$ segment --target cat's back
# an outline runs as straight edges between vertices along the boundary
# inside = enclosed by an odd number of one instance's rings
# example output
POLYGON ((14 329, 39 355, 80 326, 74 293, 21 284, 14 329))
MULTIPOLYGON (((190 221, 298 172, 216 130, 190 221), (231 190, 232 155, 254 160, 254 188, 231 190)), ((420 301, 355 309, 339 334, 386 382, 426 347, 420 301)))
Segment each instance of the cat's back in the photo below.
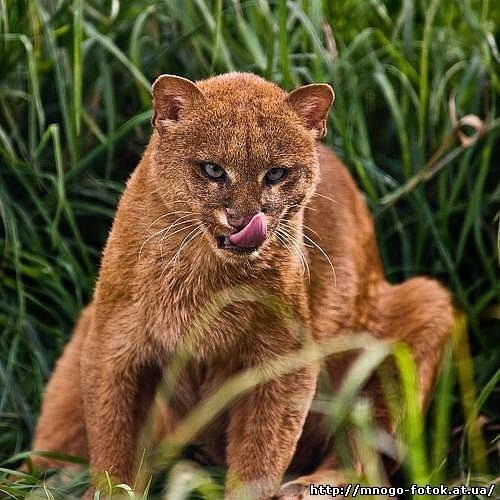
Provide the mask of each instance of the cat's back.
POLYGON ((309 245, 308 252, 311 271, 310 298, 313 315, 319 321, 329 325, 336 324, 340 326, 353 327, 351 320, 359 297, 366 294, 371 284, 382 280, 383 273, 375 236, 373 220, 367 206, 366 200, 345 165, 327 146, 319 145, 320 179, 315 193, 305 211, 305 243, 309 245))
MULTIPOLYGON (((336 154, 322 143, 319 147, 320 173, 320 179, 315 193, 305 212, 306 224, 319 233, 322 242, 332 251, 354 251, 358 247, 375 241, 375 236, 372 216, 368 209, 365 197, 356 184, 347 168, 336 154)), ((373 250, 377 252, 376 245, 373 250)))

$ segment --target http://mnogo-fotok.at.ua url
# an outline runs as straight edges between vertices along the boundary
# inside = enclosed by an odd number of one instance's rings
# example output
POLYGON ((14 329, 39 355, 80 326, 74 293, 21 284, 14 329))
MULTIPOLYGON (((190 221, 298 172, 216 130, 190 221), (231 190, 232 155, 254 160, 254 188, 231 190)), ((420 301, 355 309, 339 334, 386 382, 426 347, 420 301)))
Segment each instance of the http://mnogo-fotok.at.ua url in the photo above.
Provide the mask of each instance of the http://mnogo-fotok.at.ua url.
POLYGON ((493 495, 495 488, 495 484, 491 484, 487 486, 470 486, 462 485, 452 486, 440 484, 435 486, 427 485, 419 485, 413 484, 408 487, 376 486, 363 486, 359 484, 350 484, 339 486, 324 484, 309 484, 309 495, 312 496, 350 497, 377 496, 398 497, 407 494, 414 496, 452 496, 475 495, 481 495, 489 498, 493 495))

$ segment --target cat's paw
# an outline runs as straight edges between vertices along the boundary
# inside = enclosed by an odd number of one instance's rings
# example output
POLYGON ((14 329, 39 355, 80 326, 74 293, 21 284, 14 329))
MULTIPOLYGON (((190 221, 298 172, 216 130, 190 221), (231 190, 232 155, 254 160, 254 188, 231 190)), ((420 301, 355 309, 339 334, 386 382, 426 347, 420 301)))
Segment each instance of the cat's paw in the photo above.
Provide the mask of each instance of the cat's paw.
MULTIPOLYGON (((282 485, 273 500, 308 500, 326 498, 332 499, 332 494, 328 494, 322 495, 316 492, 310 493, 311 486, 326 485, 338 487, 346 485, 346 477, 341 473, 336 471, 327 470, 323 471, 319 471, 313 474, 306 476, 302 476, 292 481, 286 483, 282 485)), ((338 492, 334 498, 346 498, 338 492)))
POLYGON ((279 490, 277 494, 273 498, 273 500, 303 500, 309 497, 309 486, 301 483, 297 481, 292 481, 282 485, 279 490))

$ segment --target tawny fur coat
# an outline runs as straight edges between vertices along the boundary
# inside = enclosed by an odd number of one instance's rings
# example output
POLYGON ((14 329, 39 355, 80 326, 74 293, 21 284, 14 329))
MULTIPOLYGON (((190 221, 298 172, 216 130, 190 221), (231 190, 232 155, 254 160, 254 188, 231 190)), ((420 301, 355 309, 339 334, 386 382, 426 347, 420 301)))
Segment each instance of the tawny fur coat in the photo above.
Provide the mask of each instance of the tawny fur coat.
MULTIPOLYGON (((342 162, 318 141, 326 132, 326 118, 334 93, 326 84, 309 85, 288 93, 255 75, 233 73, 194 83, 179 77, 163 75, 154 84, 154 131, 146 151, 126 186, 105 249, 93 299, 84 311, 48 385, 33 447, 89 457, 94 472, 108 470, 117 481, 134 482, 138 438, 163 372, 179 353, 188 354, 187 365, 173 388, 166 419, 170 430, 233 373, 290 355, 312 340, 321 343, 348 332, 365 331, 380 339, 406 341, 417 363, 422 406, 429 400, 443 346, 452 324, 452 308, 448 292, 434 280, 418 277, 394 286, 385 281, 372 222, 365 201, 342 162), (243 229, 256 214, 267 224, 256 248, 227 247, 228 236, 243 229)), ((283 498, 304 498, 309 482, 327 483, 338 479, 335 449, 319 415, 309 410, 317 384, 318 363, 309 363, 246 392, 197 438, 213 462, 228 468, 227 498, 243 498, 244 491, 256 498, 268 498, 277 493, 286 471, 299 478, 279 491, 283 498)), ((374 377, 364 389, 374 400, 376 419, 389 430, 393 429, 381 390, 374 377)), ((325 362, 333 390, 339 388, 353 355, 329 357, 325 362)), ((39 459, 38 465, 47 466, 51 461, 39 459)))

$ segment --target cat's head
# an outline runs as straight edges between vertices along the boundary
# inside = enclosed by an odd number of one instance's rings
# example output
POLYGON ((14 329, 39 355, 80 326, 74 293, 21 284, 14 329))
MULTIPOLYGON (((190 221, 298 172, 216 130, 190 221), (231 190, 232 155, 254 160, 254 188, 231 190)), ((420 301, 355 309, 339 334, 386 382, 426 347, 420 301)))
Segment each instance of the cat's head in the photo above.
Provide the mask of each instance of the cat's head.
POLYGON ((317 141, 325 135, 327 114, 334 97, 333 89, 327 84, 306 85, 288 93, 268 81, 249 73, 231 73, 195 83, 177 76, 163 75, 156 80, 153 86, 153 100, 154 106, 152 123, 159 135, 155 164, 158 193, 166 200, 172 201, 173 195, 185 203, 204 227, 204 233, 216 251, 227 257, 237 258, 260 255, 258 251, 276 237, 277 226, 290 233, 290 222, 313 195, 319 175, 317 141))

